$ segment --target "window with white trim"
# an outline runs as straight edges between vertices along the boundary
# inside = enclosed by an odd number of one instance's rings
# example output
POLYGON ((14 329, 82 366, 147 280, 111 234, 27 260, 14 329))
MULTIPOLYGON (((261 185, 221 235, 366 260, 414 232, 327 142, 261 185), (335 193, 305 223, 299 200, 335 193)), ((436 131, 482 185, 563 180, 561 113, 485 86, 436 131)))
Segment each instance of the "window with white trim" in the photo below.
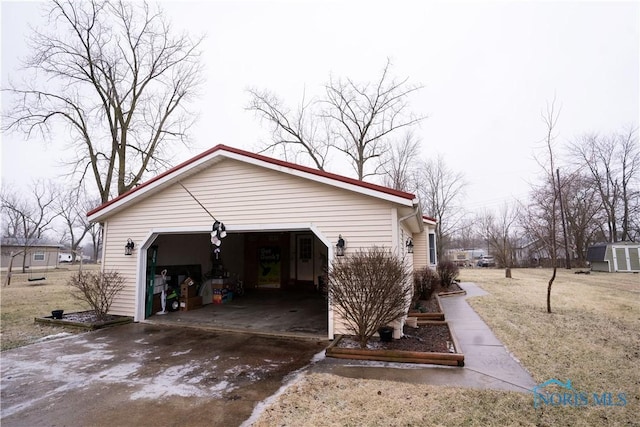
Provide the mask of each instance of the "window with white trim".
POLYGON ((33 261, 44 261, 45 259, 45 253, 42 251, 37 251, 33 253, 33 261))

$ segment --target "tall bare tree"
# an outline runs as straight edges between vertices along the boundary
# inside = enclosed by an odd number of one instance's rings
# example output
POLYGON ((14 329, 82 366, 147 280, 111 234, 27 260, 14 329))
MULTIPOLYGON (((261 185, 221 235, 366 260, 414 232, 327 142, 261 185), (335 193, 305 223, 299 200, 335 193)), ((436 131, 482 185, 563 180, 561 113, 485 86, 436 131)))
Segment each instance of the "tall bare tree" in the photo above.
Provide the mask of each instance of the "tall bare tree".
POLYGON ((22 247, 20 252, 24 254, 22 272, 26 271, 26 261, 32 247, 41 241, 45 234, 50 228, 52 223, 56 216, 54 205, 57 196, 51 185, 41 180, 34 182, 31 186, 30 193, 26 194, 3 185, 0 195, 3 227, 3 238, 11 240, 22 247))
POLYGON ((308 157, 317 169, 324 171, 328 158, 331 145, 328 135, 327 121, 314 116, 312 109, 317 102, 313 100, 306 100, 306 92, 295 112, 291 111, 278 96, 267 90, 247 89, 252 99, 247 109, 253 111, 260 117, 261 121, 265 122, 271 127, 272 139, 262 150, 274 152, 278 150, 286 161, 304 163, 304 159, 298 157, 308 157))
POLYGON ((602 206, 606 214, 607 234, 608 241, 629 240, 633 239, 632 225, 634 216, 640 213, 636 201, 640 193, 638 185, 640 177, 640 152, 637 128, 631 127, 620 133, 606 135, 590 134, 579 137, 570 146, 570 150, 578 165, 584 167, 589 173, 592 185, 598 191, 602 206))
POLYGON ((546 110, 542 114, 542 120, 545 124, 546 134, 543 141, 544 145, 543 156, 536 156, 536 160, 543 171, 543 180, 541 185, 533 190, 530 198, 533 202, 525 212, 528 214, 524 225, 526 229, 542 242, 549 255, 553 271, 547 287, 547 312, 551 314, 551 290, 557 271, 558 235, 559 195, 559 187, 556 177, 556 167, 554 151, 556 137, 555 132, 560 112, 556 107, 554 99, 551 103, 547 103, 546 110), (536 217, 542 220, 543 224, 539 224, 540 228, 534 229, 536 217))
POLYGON ((349 78, 330 78, 324 89, 324 96, 320 99, 306 101, 305 96, 295 112, 285 107, 278 97, 268 91, 248 90, 251 97, 247 109, 272 125, 272 141, 266 144, 263 151, 274 151, 279 148, 290 157, 307 156, 316 167, 324 171, 328 156, 335 152, 347 160, 360 180, 383 173, 384 155, 392 144, 392 137, 400 130, 406 130, 418 124, 425 117, 413 115, 409 110, 408 97, 423 87, 408 83, 408 78, 397 80, 391 76, 391 63, 388 59, 377 82, 361 84, 349 78))
POLYGON ((463 173, 454 171, 447 166, 442 156, 436 158, 422 161, 415 174, 413 184, 416 192, 421 202, 423 212, 437 220, 436 238, 438 242, 437 253, 438 259, 444 259, 444 254, 454 233, 460 225, 464 215, 461 205, 461 199, 464 194, 464 190, 467 185, 463 173))
MULTIPOLYGON (((598 225, 601 222, 599 217, 602 211, 600 198, 596 189, 592 186, 590 181, 587 176, 578 172, 567 173, 561 180, 560 185, 562 192, 563 201, 565 208, 565 216, 567 223, 567 232, 571 248, 574 253, 578 266, 586 266, 586 255, 587 249, 591 244, 595 242, 598 225)), ((602 223, 607 221, 603 218, 602 223)))
POLYGON ((497 215, 488 211, 481 215, 478 221, 481 227, 481 232, 487 242, 490 249, 499 267, 513 267, 515 262, 515 252, 517 239, 515 227, 520 216, 517 205, 510 205, 506 203, 500 207, 497 215))
POLYGON ((411 180, 414 175, 419 162, 418 160, 421 146, 421 141, 415 137, 414 133, 409 131, 405 134, 403 139, 399 142, 391 146, 385 160, 382 165, 384 171, 383 180, 383 185, 402 191, 414 191, 411 180))
POLYGON ((162 11, 142 2, 55 0, 48 4, 48 26, 43 30, 35 29, 30 39, 31 55, 24 60, 25 71, 30 71, 31 80, 13 84, 7 89, 14 97, 5 113, 5 129, 21 131, 29 137, 39 134, 50 136, 57 130, 68 131, 75 156, 69 162, 72 172, 78 174, 81 183, 90 175, 104 203, 114 194, 122 194, 135 186, 147 172, 155 172, 167 166, 174 141, 187 142, 186 132, 194 118, 184 108, 193 96, 200 81, 201 68, 198 49, 201 40, 192 40, 185 34, 175 36, 162 11))
POLYGON ((72 252, 74 262, 79 248, 83 240, 94 226, 88 220, 86 214, 91 209, 96 206, 96 200, 90 198, 82 188, 58 188, 58 196, 54 204, 54 208, 64 224, 65 228, 61 237, 61 242, 68 244, 72 252))

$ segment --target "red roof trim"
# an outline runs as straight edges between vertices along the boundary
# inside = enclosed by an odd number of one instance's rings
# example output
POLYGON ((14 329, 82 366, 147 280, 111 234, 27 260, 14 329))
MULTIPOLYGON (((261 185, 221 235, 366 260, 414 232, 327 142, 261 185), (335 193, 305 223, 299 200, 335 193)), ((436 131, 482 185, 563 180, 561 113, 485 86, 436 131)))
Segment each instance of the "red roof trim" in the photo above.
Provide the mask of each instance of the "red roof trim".
POLYGON ((156 176, 123 194, 107 202, 88 212, 87 216, 93 215, 122 199, 126 198, 138 191, 167 176, 193 163, 218 151, 225 151, 280 166, 297 170, 303 172, 353 185, 407 199, 411 200, 415 199, 415 195, 405 192, 339 175, 284 161, 232 147, 227 146, 220 144, 156 176))
POLYGON ((423 219, 424 219, 437 223, 437 219, 424 215, 423 214, 423 219))

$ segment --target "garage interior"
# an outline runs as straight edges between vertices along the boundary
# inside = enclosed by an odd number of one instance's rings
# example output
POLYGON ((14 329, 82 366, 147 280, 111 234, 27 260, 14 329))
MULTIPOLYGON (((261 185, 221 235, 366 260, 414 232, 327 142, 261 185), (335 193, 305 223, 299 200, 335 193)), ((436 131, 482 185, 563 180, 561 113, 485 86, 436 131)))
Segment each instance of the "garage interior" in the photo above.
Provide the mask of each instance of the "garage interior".
POLYGON ((328 257, 327 247, 309 230, 293 230, 289 231, 228 233, 219 247, 211 244, 211 234, 160 234, 147 251, 147 264, 145 317, 147 322, 226 330, 310 338, 328 338, 328 305, 325 275, 328 257), (166 300, 164 315, 162 309, 162 291, 164 287, 166 300))

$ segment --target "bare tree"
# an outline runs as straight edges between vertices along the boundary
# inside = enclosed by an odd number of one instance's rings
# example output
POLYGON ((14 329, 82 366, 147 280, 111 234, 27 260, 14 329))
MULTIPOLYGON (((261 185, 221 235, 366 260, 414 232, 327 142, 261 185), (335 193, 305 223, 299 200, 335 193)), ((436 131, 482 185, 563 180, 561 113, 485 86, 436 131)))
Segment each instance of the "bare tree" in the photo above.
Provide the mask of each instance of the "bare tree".
POLYGON ((515 260, 515 247, 517 240, 514 229, 520 216, 517 206, 505 204, 499 209, 498 216, 488 211, 479 217, 479 223, 481 227, 481 232, 487 242, 490 249, 499 267, 513 267, 515 260))
POLYGON ((33 80, 11 85, 7 91, 13 95, 13 101, 5 112, 5 130, 21 130, 28 138, 39 134, 50 136, 57 128, 69 131, 75 157, 68 162, 73 174, 77 173, 81 183, 91 175, 103 202, 134 187, 147 172, 155 172, 169 164, 171 145, 176 141, 187 142, 186 133, 194 118, 183 108, 194 95, 200 81, 199 40, 193 41, 185 34, 175 37, 161 10, 150 7, 147 3, 130 3, 122 1, 71 1, 54 0, 48 9, 49 25, 45 31, 35 30, 30 40, 31 56, 24 61, 25 71, 32 71, 33 80))
POLYGON ((413 184, 421 202, 421 206, 424 213, 436 219, 438 224, 436 231, 436 238, 438 242, 437 253, 438 259, 444 259, 444 254, 452 236, 459 226, 464 217, 464 212, 459 204, 463 195, 466 184, 464 176, 461 172, 455 172, 446 165, 444 160, 440 154, 437 158, 422 162, 415 174, 413 184))
POLYGON ((546 128, 544 143, 545 156, 535 158, 543 171, 543 183, 541 187, 535 188, 531 196, 533 203, 529 206, 527 219, 532 222, 524 225, 529 231, 534 236, 542 241, 549 255, 553 272, 547 286, 547 312, 551 314, 551 289, 557 273, 558 235, 559 187, 556 177, 556 169, 554 153, 555 140, 557 136, 554 134, 560 112, 556 111, 555 98, 551 103, 547 103, 546 111, 542 113, 542 119, 546 128), (534 229, 536 212, 543 223, 540 229, 534 229))
POLYGON ((81 188, 58 188, 59 197, 57 197, 54 205, 58 216, 61 218, 65 226, 61 240, 62 243, 68 244, 72 252, 74 262, 81 243, 93 226, 88 220, 86 214, 95 205, 95 200, 91 200, 81 188))
POLYGON ((23 259, 22 272, 26 271, 26 261, 31 248, 43 238, 45 232, 50 229, 50 225, 56 216, 54 206, 56 195, 51 186, 43 181, 37 181, 32 184, 30 193, 26 194, 8 188, 4 185, 0 194, 3 228, 3 238, 11 239, 22 247, 21 252, 25 255, 23 259))
MULTIPOLYGON (((567 223, 567 232, 571 247, 574 253, 579 266, 585 266, 587 248, 593 243, 595 243, 595 236, 598 230, 599 216, 602 211, 602 205, 597 190, 592 186, 588 177, 578 172, 568 174, 560 183, 565 207, 565 216, 567 223)), ((601 222, 607 222, 604 217, 601 222)))
POLYGON ((298 156, 308 157, 316 168, 324 172, 331 144, 327 137, 328 133, 326 120, 318 119, 311 110, 316 101, 306 101, 306 94, 303 94, 302 101, 294 113, 284 105, 283 101, 274 94, 266 90, 249 89, 248 91, 251 96, 251 100, 247 109, 253 111, 260 117, 261 121, 266 121, 272 128, 272 141, 265 146, 262 151, 270 151, 279 150, 286 161, 299 161, 298 156))
POLYGON ((302 153, 311 159, 316 168, 325 170, 327 157, 333 152, 337 152, 351 164, 357 178, 361 180, 382 173, 384 155, 392 144, 391 137, 400 130, 409 129, 425 118, 409 112, 408 101, 409 96, 423 87, 408 83, 408 78, 397 80, 390 75, 391 64, 388 59, 379 79, 373 83, 360 84, 348 78, 330 78, 325 87, 325 96, 321 99, 306 102, 305 96, 294 114, 286 108, 276 96, 268 92, 249 89, 251 100, 246 108, 273 126, 272 141, 266 145, 264 151, 280 149, 289 156, 296 157, 302 153))
POLYGON ((413 133, 408 131, 401 142, 391 146, 386 159, 382 165, 384 172, 383 181, 383 185, 402 191, 413 191, 411 182, 412 176, 415 176, 415 172, 418 162, 418 158, 420 153, 421 141, 415 137, 413 133))
POLYGON ((91 238, 92 259, 97 260, 100 258, 100 254, 102 250, 102 243, 103 229, 102 224, 98 223, 93 223, 91 227, 88 232, 91 238))
POLYGON ((632 234, 631 230, 634 214, 638 214, 637 205, 633 200, 638 198, 639 191, 637 186, 640 172, 640 150, 638 146, 637 128, 628 128, 625 132, 604 136, 596 134, 584 135, 573 142, 570 146, 571 153, 577 160, 577 164, 587 169, 589 173, 593 187, 597 189, 606 217, 608 241, 613 242, 620 240, 632 240, 632 234))

